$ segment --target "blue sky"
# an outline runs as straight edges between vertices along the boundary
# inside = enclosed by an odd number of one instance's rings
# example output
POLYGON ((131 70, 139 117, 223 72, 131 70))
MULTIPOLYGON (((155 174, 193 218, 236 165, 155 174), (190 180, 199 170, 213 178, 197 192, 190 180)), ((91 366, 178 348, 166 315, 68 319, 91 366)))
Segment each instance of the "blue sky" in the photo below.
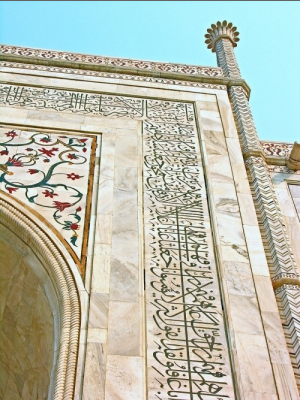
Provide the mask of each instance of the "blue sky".
POLYGON ((120 57, 191 64, 216 66, 215 54, 208 50, 204 42, 204 35, 211 24, 224 19, 236 25, 240 34, 240 41, 236 50, 236 55, 243 77, 252 88, 250 103, 260 138, 293 142, 300 139, 299 115, 300 103, 300 90, 299 76, 300 54, 298 49, 300 33, 300 2, 294 1, 210 1, 54 1, 1 1, 0 6, 0 42, 6 44, 120 57))

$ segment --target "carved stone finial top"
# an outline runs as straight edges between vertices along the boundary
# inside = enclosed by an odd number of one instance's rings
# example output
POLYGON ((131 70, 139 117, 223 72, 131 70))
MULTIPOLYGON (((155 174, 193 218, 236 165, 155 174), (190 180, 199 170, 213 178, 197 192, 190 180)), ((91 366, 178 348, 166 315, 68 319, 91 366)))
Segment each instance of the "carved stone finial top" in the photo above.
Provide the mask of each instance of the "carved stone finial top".
POLYGON ((289 158, 287 163, 287 167, 291 170, 300 170, 300 144, 296 142, 295 141, 289 158))
POLYGON ((206 38, 205 42, 207 45, 208 49, 212 49, 212 52, 215 52, 215 47, 217 40, 223 37, 229 39, 232 43, 233 47, 237 47, 237 43, 240 39, 238 38, 239 32, 238 32, 236 27, 235 26, 234 28, 232 23, 226 23, 228 22, 224 20, 222 24, 219 20, 216 24, 211 24, 211 28, 207 29, 208 34, 205 34, 205 38, 206 38))

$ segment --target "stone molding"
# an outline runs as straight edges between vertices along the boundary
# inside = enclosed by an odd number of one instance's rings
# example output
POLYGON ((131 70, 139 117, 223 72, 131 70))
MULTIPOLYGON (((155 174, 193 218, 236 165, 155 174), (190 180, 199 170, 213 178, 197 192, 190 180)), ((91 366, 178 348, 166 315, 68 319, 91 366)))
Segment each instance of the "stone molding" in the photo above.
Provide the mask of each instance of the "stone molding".
MULTIPOLYGON (((176 67, 180 64, 172 64, 145 62, 141 61, 142 64, 135 60, 125 60, 129 63, 110 63, 98 62, 100 63, 74 61, 71 57, 72 53, 65 53, 53 52, 53 57, 48 54, 49 52, 45 50, 30 49, 0 45, 0 61, 11 63, 34 65, 33 69, 39 70, 40 66, 55 67, 60 67, 66 69, 74 69, 112 73, 118 75, 127 75, 126 79, 135 80, 140 80, 135 77, 142 77, 141 81, 147 82, 147 78, 157 78, 157 83, 162 83, 173 84, 174 81, 179 81, 174 84, 182 84, 181 82, 190 82, 230 87, 235 86, 241 87, 245 92, 249 99, 251 90, 247 83, 243 79, 237 78, 224 77, 221 68, 209 67, 190 66, 182 64, 182 68, 176 67), (63 57, 58 55, 61 54, 70 54, 70 57, 63 57), (165 65, 171 67, 157 67, 165 65), (151 69, 152 65, 157 69, 151 69), (203 69, 203 73, 199 72, 203 69), (168 80, 173 81, 169 83, 168 80)), ((79 56, 86 57, 97 57, 99 56, 87 56, 78 54, 79 56)), ((104 59, 111 60, 120 60, 118 59, 111 59, 105 56, 104 59)), ((116 75, 114 78, 120 79, 124 79, 116 75)), ((189 84, 186 86, 194 86, 189 84)), ((208 87, 214 89, 216 87, 208 87)))
POLYGON ((298 285, 300 290, 300 276, 299 274, 291 273, 280 273, 272 278, 272 283, 273 287, 275 290, 281 286, 284 285, 288 284, 289 285, 298 285))
POLYGON ((274 165, 272 164, 267 166, 269 172, 278 173, 293 174, 300 175, 300 170, 296 171, 288 169, 286 166, 278 165, 274 165))
POLYGON ((68 265, 62 256, 54 243, 42 230, 42 229, 12 203, 10 199, 6 200, 3 193, 1 193, 0 208, 1 223, 16 234, 21 240, 27 243, 46 268, 53 281, 54 286, 56 287, 60 304, 60 315, 61 323, 58 355, 56 368, 53 379, 54 381, 54 391, 53 400, 69 400, 73 399, 79 339, 80 319, 80 307, 79 298, 74 279, 68 265))
POLYGON ((0 54, 11 55, 15 55, 23 57, 42 59, 46 60, 65 61, 76 63, 80 66, 83 63, 91 65, 97 65, 122 68, 132 68, 142 70, 169 72, 173 72, 183 74, 200 75, 204 76, 221 77, 223 76, 222 70, 219 68, 183 64, 158 62, 119 58, 91 55, 76 53, 47 50, 22 47, 16 46, 0 45, 0 54))
POLYGON ((227 86, 225 85, 203 83, 187 81, 172 79, 167 79, 156 77, 148 77, 136 75, 132 75, 117 73, 107 72, 103 72, 91 70, 86 70, 62 67, 56 67, 40 65, 21 63, 12 62, 0 61, 0 67, 16 68, 33 70, 37 71, 54 72, 67 74, 71 74, 87 76, 100 77, 114 79, 118 79, 134 81, 156 83, 160 84, 175 85, 188 86, 204 88, 208 89, 227 90, 227 86))

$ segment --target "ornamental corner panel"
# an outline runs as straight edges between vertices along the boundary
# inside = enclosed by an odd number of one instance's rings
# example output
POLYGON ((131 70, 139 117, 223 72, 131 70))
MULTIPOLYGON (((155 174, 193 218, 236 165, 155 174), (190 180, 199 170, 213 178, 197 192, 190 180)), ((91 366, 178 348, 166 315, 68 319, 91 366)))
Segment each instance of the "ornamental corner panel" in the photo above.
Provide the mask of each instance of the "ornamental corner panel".
POLYGON ((9 195, 22 204, 41 219, 64 243, 78 266, 81 273, 84 274, 86 255, 90 204, 91 200, 91 185, 94 167, 94 160, 96 144, 96 138, 89 135, 85 136, 62 132, 58 133, 48 132, 44 130, 22 129, 0 126, 0 190, 9 195))

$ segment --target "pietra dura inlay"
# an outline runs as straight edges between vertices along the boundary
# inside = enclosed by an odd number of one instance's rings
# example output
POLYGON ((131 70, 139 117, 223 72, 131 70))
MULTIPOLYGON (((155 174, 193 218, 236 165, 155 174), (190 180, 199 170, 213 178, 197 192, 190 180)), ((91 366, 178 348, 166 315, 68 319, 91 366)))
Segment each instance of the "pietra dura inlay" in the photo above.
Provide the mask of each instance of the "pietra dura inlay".
POLYGON ((90 136, 79 136, 63 133, 59 134, 40 131, 13 129, 5 127, 0 127, 0 189, 21 201, 44 218, 66 241, 80 264, 85 253, 84 237, 87 233, 86 228, 88 224, 86 220, 89 193, 88 186, 92 165, 91 161, 94 150, 94 138, 90 136))

